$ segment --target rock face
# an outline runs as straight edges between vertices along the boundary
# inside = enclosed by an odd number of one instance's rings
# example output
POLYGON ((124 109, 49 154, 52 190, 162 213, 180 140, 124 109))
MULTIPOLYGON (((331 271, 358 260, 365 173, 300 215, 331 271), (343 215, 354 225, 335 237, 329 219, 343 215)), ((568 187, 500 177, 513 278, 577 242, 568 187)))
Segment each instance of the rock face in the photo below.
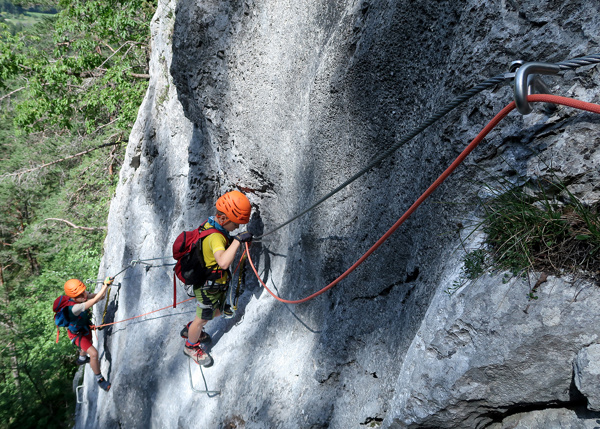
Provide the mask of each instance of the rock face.
MULTIPOLYGON (((588 397, 590 410, 596 410, 593 406, 597 396, 597 369, 593 357, 600 335, 593 326, 600 322, 600 315, 596 310, 600 296, 593 288, 551 277, 539 287, 536 301, 529 303, 523 298, 531 290, 527 283, 516 279, 504 283, 496 276, 485 276, 451 296, 439 290, 406 356, 397 384, 396 396, 386 419, 395 423, 391 427, 419 427, 425 423, 427 427, 451 428, 458 427, 484 427, 507 416, 527 410, 532 412, 553 408, 575 409, 585 405, 583 394, 588 397), (573 363, 577 368, 574 386, 573 363)), ((599 415, 588 413, 589 423, 595 422, 599 415)), ((537 425, 528 427, 554 427, 537 425)), ((537 279, 530 279, 533 285, 537 279)))
POLYGON ((578 390, 588 398, 588 409, 592 411, 600 411, 600 395, 597 387, 600 382, 600 344, 595 343, 591 345, 583 348, 579 352, 574 362, 574 378, 575 384, 578 390))
MULTIPOLYGON (((310 296, 346 270, 388 229, 499 110, 511 101, 512 89, 502 84, 467 102, 311 212, 280 229, 273 230, 363 168, 441 106, 484 79, 507 71, 513 60, 556 62, 599 52, 600 4, 595 1, 371 1, 355 2, 266 0, 262 1, 174 0, 161 2, 152 23, 151 81, 132 133, 109 219, 109 229, 100 276, 114 274, 138 259, 117 278, 122 287, 113 289, 105 322, 120 322, 97 333, 103 373, 113 382, 110 393, 99 391, 88 367, 75 427, 339 428, 594 427, 600 418, 595 364, 600 332, 600 291, 594 283, 550 276, 539 290, 539 300, 528 302, 527 295, 541 273, 504 282, 502 272, 467 283, 451 296, 445 293, 460 276, 463 250, 478 247, 482 238, 457 227, 476 215, 475 197, 485 183, 528 178, 560 178, 581 199, 592 204, 599 199, 600 118, 568 108, 547 112, 539 108, 526 117, 512 113, 407 222, 360 267, 333 289, 303 305, 283 305, 266 293, 249 271, 236 317, 207 324, 215 365, 202 371, 188 363, 178 331, 195 315, 193 300, 130 321, 126 319, 169 306, 173 299, 171 244, 180 231, 193 228, 212 213, 216 197, 233 188, 245 191, 255 208, 248 230, 266 237, 252 245, 251 254, 264 281, 287 300, 310 296), (221 393, 198 393, 206 387, 221 393)), ((600 66, 588 66, 545 79, 553 93, 600 102, 600 66)), ((179 285, 177 301, 188 298, 179 285)))

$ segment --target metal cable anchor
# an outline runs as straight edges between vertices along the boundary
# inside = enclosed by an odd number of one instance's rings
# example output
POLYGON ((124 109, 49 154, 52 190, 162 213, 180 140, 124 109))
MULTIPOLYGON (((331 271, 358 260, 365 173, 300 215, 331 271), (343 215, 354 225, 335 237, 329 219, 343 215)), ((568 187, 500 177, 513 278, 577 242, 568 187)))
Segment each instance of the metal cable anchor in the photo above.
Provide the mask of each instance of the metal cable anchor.
POLYGON ((525 63, 522 61, 516 61, 511 64, 511 72, 516 71, 514 78, 514 98, 517 109, 521 114, 526 115, 532 112, 532 108, 527 101, 527 96, 534 93, 549 94, 550 90, 543 80, 536 74, 554 75, 558 74, 560 70, 559 66, 555 64, 536 62, 525 63))

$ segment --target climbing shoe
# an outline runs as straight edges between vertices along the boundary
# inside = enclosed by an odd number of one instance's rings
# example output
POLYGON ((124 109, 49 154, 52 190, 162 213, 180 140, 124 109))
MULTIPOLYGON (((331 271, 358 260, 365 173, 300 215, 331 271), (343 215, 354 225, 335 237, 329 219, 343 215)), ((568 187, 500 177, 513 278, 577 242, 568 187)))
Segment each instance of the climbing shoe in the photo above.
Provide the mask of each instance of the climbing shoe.
POLYGON ((111 385, 108 381, 103 378, 105 377, 101 377, 97 380, 99 387, 108 392, 110 390, 111 386, 111 385))
POLYGON ((233 310, 229 304, 225 304, 224 308, 223 313, 224 318, 227 319, 233 318, 235 314, 233 310))
MULTIPOLYGON (((208 334, 203 330, 201 333, 200 337, 198 342, 203 343, 207 343, 211 341, 212 339, 210 335, 208 334)), ((191 322, 190 322, 180 331, 180 335, 182 338, 187 339, 188 337, 188 329, 191 322)))
POLYGON ((207 367, 213 365, 213 359, 200 347, 200 343, 197 343, 190 347, 186 344, 184 347, 183 353, 190 358, 200 365, 207 367))
POLYGON ((90 357, 86 355, 84 359, 81 359, 81 355, 76 361, 76 364, 79 366, 83 365, 90 362, 90 357))

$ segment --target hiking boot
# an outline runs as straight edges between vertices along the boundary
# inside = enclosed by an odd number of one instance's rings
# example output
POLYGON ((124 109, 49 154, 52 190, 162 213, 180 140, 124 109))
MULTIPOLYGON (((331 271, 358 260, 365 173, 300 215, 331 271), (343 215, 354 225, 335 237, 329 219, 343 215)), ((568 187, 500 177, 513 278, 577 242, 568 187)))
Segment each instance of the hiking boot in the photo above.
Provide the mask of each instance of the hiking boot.
POLYGON ((85 364, 90 362, 90 358, 91 357, 87 356, 83 360, 79 358, 77 360, 76 358, 76 363, 78 366, 85 365, 85 364))
POLYGON ((99 387, 108 392, 110 390, 111 386, 111 385, 108 381, 103 378, 105 377, 102 377, 97 380, 99 387))
POLYGON ((235 314, 233 310, 229 304, 225 304, 224 308, 223 313, 224 318, 227 319, 233 318, 235 314))
MULTIPOLYGON (((208 334, 203 330, 198 341, 198 342, 203 343, 207 343, 211 341, 212 339, 210 335, 208 334)), ((190 322, 180 331, 180 336, 185 339, 188 339, 188 329, 190 322)))
POLYGON ((198 342, 194 346, 190 347, 186 345, 184 347, 183 353, 187 356, 193 360, 198 364, 207 367, 213 365, 213 360, 200 346, 198 342))

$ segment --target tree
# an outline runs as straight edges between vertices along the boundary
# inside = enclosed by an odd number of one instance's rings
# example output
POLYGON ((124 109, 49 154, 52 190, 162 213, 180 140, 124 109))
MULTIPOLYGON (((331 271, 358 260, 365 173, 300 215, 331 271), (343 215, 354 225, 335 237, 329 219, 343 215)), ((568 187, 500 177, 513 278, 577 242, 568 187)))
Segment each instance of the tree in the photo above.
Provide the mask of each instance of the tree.
POLYGON ((44 19, 32 28, 12 33, 6 25, 0 31, 0 429, 18 427, 66 427, 71 423, 75 399, 71 389, 75 351, 65 337, 56 346, 52 309, 52 301, 62 293, 62 284, 69 278, 97 277, 109 205, 118 178, 112 169, 122 164, 123 147, 147 86, 149 25, 155 4, 145 1, 79 0, 62 2, 41 1, 35 3, 60 7, 59 13, 44 19), (67 223, 47 219, 61 219, 81 228, 70 227, 67 223))
POLYGON ((90 133, 100 126, 110 123, 121 129, 129 129, 135 119, 140 100, 146 89, 148 76, 149 23, 155 7, 151 2, 143 0, 120 1, 108 0, 81 0, 75 1, 61 0, 58 5, 62 8, 58 14, 46 20, 33 31, 12 36, 6 31, 0 35, 0 87, 6 87, 6 80, 14 79, 19 87, 24 87, 23 94, 16 107, 16 124, 27 132, 45 130, 52 127, 90 133), (54 30, 52 39, 45 39, 49 27, 54 30))

